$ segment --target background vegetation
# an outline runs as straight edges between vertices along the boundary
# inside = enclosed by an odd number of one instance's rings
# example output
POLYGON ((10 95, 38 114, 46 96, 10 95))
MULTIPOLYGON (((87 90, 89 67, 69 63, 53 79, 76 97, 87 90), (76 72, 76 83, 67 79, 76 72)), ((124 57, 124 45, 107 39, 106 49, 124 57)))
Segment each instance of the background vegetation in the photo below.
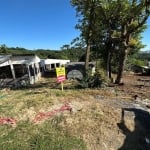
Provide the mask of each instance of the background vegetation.
MULTIPOLYGON (((75 8, 78 19, 78 23, 76 25, 76 29, 80 30, 80 36, 72 40, 71 44, 66 44, 62 46, 60 51, 38 49, 30 52, 31 53, 36 54, 41 58, 50 58, 69 59, 72 61, 85 61, 85 75, 88 71, 89 67, 89 61, 97 61, 102 60, 104 65, 103 66, 104 70, 107 72, 107 76, 112 79, 111 75, 114 69, 117 75, 115 81, 116 84, 120 84, 127 62, 130 62, 134 64, 142 65, 146 64, 147 59, 142 61, 141 59, 146 56, 138 52, 145 46, 142 42, 142 34, 147 27, 147 21, 149 17, 150 13, 150 2, 146 0, 113 0, 70 0, 71 5, 75 8), (139 58, 140 60, 134 60, 139 58), (135 55, 137 53, 139 54, 135 55)), ((2 54, 8 54, 27 53, 26 49, 22 48, 7 48, 6 45, 2 45, 0 50, 2 54)))

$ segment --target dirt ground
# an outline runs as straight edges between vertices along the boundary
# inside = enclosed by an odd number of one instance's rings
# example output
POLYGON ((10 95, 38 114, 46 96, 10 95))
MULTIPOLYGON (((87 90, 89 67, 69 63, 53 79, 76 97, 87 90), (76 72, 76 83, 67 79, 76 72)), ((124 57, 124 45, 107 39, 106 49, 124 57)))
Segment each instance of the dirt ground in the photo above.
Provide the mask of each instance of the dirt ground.
MULTIPOLYGON (((150 83, 144 82, 138 79, 149 79, 150 81, 150 76, 144 76, 128 74, 123 77, 124 85, 112 85, 108 87, 96 89, 68 89, 74 84, 69 81, 64 83, 64 92, 61 92, 60 85, 57 85, 55 81, 51 82, 48 80, 42 80, 31 88, 19 90, 1 91, 2 93, 7 92, 7 97, 1 97, 0 105, 1 111, 1 116, 11 116, 17 119, 18 124, 23 121, 32 122, 33 119, 38 112, 52 112, 57 109, 57 110, 65 103, 69 104, 73 110, 70 112, 62 112, 62 118, 57 122, 57 126, 61 126, 65 132, 72 136, 74 136, 84 141, 86 145, 88 150, 150 150, 150 87, 150 83)), ((1 135, 6 134, 2 129, 1 135)), ((57 114, 55 111, 54 115, 57 114)))
POLYGON ((90 90, 82 93, 88 98, 84 102, 83 100, 78 103, 76 99, 76 104, 82 108, 76 115, 66 119, 65 125, 73 134, 83 138, 86 143, 89 150, 150 150, 150 113, 149 115, 150 109, 150 83, 141 81, 139 79, 150 79, 150 77, 135 75, 132 74, 124 76, 124 84, 119 86, 114 86, 110 87, 99 90, 90 90))
POLYGON ((104 132, 108 134, 108 135, 107 139, 103 141, 103 148, 101 147, 100 149, 108 149, 113 150, 111 149, 117 150, 115 149, 122 150, 149 150, 150 148, 150 113, 149 115, 150 109, 150 80, 149 82, 147 82, 147 78, 149 81, 150 77, 130 74, 131 75, 124 75, 124 85, 116 86, 112 88, 108 89, 112 92, 110 93, 115 93, 116 97, 110 96, 112 97, 103 97, 100 95, 96 97, 95 97, 101 104, 104 109, 105 107, 104 111, 109 111, 106 113, 110 113, 111 116, 107 119, 110 119, 111 127, 112 128, 106 127, 103 128, 108 131, 104 132), (146 80, 146 82, 141 81, 141 79, 146 80), (121 147, 119 145, 122 143, 121 147))

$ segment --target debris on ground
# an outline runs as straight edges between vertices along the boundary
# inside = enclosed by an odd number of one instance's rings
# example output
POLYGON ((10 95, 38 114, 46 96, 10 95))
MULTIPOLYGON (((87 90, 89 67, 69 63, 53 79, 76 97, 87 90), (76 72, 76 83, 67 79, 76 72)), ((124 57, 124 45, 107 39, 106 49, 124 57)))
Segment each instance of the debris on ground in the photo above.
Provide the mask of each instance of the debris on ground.
POLYGON ((0 124, 3 125, 11 125, 12 127, 16 127, 16 124, 17 120, 13 118, 0 118, 0 124))
MULTIPOLYGON (((13 116, 17 119, 17 124, 26 124, 23 128, 24 132, 30 133, 30 130, 27 129, 31 127, 37 131, 35 128, 38 127, 42 127, 47 123, 50 125, 52 117, 52 121, 59 118, 61 121, 56 121, 54 125, 56 125, 62 128, 63 132, 83 140, 86 144, 88 150, 125 150, 123 149, 132 150, 150 150, 150 133, 149 129, 150 123, 150 86, 139 86, 138 80, 139 76, 133 75, 127 76, 127 74, 124 78, 124 85, 120 86, 115 85, 112 87, 99 88, 91 89, 79 89, 73 88, 69 89, 70 86, 64 84, 64 92, 63 92, 57 88, 53 89, 54 82, 50 83, 50 80, 44 82, 43 87, 41 82, 40 85, 34 85, 34 88, 31 89, 10 91, 11 96, 8 96, 5 101, 0 100, 0 106, 1 116, 13 116), (39 126, 35 126, 34 124, 43 122, 39 126), (58 115, 61 114, 59 113, 63 114, 60 119, 58 115), (71 115, 67 112, 71 110, 71 115)), ((1 120, 0 124, 11 124, 11 119, 1 120)), ((2 135, 8 132, 7 128, 4 132, 3 129, 0 133, 2 135)), ((20 139, 26 141, 25 137, 20 139)), ((19 137, 23 135, 19 132, 19 137)), ((23 129, 20 126, 18 130, 23 129)), ((75 85, 71 84, 71 88, 75 85)), ((42 131, 42 136, 44 136, 42 131)))
POLYGON ((54 116, 58 113, 66 111, 70 111, 71 112, 72 111, 72 107, 68 104, 64 104, 64 105, 57 109, 51 110, 53 111, 45 112, 40 112, 37 114, 33 120, 33 123, 36 123, 49 118, 49 117, 53 117, 54 116))

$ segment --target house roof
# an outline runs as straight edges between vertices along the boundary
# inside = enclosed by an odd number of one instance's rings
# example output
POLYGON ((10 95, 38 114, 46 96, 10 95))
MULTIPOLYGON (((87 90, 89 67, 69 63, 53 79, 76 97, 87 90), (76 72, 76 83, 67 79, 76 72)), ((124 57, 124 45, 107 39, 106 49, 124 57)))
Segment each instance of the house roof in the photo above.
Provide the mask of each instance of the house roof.
POLYGON ((12 64, 28 64, 39 63, 40 62, 40 58, 36 55, 31 54, 33 55, 28 54, 30 55, 22 54, 24 55, 12 55, 11 60, 12 64))
POLYGON ((10 59, 11 55, 0 55, 0 64, 2 64, 10 59))
POLYGON ((36 55, 32 54, 25 54, 17 55, 19 54, 15 55, 0 55, 0 66, 2 66, 9 65, 9 61, 7 60, 10 60, 12 64, 26 64, 39 63, 40 62, 40 58, 36 55))
POLYGON ((12 56, 38 56, 35 54, 12 54, 12 56))
POLYGON ((56 63, 65 64, 69 62, 70 62, 70 60, 58 59, 41 59, 41 64, 45 65, 46 64, 51 64, 56 63))

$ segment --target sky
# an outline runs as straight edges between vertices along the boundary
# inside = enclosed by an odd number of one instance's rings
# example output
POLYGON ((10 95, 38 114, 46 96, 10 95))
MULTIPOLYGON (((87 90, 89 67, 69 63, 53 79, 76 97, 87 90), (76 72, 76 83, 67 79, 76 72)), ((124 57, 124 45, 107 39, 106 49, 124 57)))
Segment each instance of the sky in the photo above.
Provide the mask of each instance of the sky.
POLYGON ((0 7, 1 5, 0 12, 0 44, 5 44, 9 47, 22 47, 28 49, 41 49, 39 48, 46 49, 58 50, 65 44, 70 44, 71 41, 79 35, 79 31, 74 28, 77 23, 76 13, 74 8, 70 4, 69 0, 0 0, 0 7))
MULTIPOLYGON (((41 49, 60 50, 61 47, 66 44, 70 44, 70 42, 80 34, 78 30, 75 29, 75 26, 77 23, 76 13, 74 8, 70 4, 69 0, 0 0, 0 7, 1 5, 0 12, 0 45, 4 44, 8 47, 20 47, 32 50, 37 49, 41 49)), ((150 18, 148 21, 148 28, 143 34, 143 40, 142 38, 143 43, 147 45, 143 50, 150 50, 150 42, 149 38, 150 34, 150 18)))
POLYGON ((142 48, 143 51, 150 50, 150 16, 147 22, 147 28, 142 35, 142 43, 146 45, 146 46, 143 50, 142 48))

